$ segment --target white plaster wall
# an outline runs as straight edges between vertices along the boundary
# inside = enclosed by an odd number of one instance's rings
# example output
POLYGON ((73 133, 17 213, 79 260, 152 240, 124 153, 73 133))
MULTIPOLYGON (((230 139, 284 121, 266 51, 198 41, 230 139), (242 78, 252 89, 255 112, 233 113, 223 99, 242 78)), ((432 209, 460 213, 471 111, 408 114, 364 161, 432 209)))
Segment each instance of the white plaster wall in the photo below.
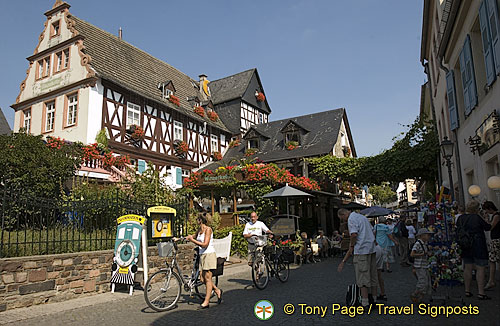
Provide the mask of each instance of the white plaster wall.
POLYGON ((104 88, 99 80, 94 87, 88 87, 88 98, 87 119, 88 123, 87 128, 86 143, 94 143, 97 133, 101 130, 102 122, 102 114, 103 96, 103 92, 104 88))

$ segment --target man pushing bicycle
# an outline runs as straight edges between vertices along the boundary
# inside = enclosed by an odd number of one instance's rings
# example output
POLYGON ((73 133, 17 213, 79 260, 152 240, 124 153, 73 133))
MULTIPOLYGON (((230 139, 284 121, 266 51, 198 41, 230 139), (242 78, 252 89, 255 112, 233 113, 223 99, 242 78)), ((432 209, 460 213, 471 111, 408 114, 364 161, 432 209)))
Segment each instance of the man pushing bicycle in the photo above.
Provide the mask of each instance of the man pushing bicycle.
POLYGON ((244 238, 246 238, 248 242, 248 265, 252 267, 253 263, 256 249, 255 243, 255 239, 257 236, 261 236, 265 233, 272 235, 272 231, 262 222, 258 220, 258 215, 254 210, 251 214, 251 221, 246 223, 243 233, 244 238))

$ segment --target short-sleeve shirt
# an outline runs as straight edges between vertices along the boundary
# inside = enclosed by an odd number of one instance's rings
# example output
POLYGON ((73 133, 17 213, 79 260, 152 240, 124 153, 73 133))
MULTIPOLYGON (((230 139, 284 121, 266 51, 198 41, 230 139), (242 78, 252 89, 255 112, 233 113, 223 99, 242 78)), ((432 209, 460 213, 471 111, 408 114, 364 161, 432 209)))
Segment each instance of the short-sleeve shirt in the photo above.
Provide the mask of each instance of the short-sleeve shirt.
POLYGON ((349 215, 348 222, 349 234, 357 233, 357 239, 354 248, 354 255, 371 254, 375 252, 375 238, 373 233, 373 229, 369 221, 365 216, 358 213, 353 212, 349 215))
MULTIPOLYGON (((243 233, 244 235, 247 234, 259 236, 263 235, 263 233, 265 233, 270 230, 269 229, 264 223, 260 221, 255 221, 257 222, 253 223, 251 221, 246 223, 243 233)), ((254 241, 252 238, 248 239, 248 242, 253 243, 254 243, 254 241)))
POLYGON ((413 225, 408 225, 410 226, 406 226, 406 227, 408 231, 408 238, 411 239, 415 239, 416 231, 413 225))
POLYGON ((392 246, 394 246, 394 244, 390 238, 387 236, 392 233, 392 231, 388 225, 384 224, 376 224, 374 227, 374 232, 376 232, 376 241, 378 245, 382 248, 386 248, 392 246))
MULTIPOLYGON (((427 254, 423 256, 414 257, 414 265, 413 263, 414 268, 427 268, 429 267, 427 254)), ((426 244, 422 241, 421 240, 417 240, 413 246, 412 251, 413 251, 418 254, 426 253, 428 252, 428 248, 426 244)))

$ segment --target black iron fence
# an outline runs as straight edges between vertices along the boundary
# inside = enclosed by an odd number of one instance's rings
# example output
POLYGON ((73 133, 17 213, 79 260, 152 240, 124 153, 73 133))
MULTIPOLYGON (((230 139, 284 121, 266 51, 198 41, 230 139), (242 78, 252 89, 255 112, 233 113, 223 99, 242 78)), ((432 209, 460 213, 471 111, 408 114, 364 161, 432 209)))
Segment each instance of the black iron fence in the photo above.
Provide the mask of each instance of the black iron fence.
MULTIPOLYGON (((146 216, 147 209, 153 205, 136 201, 118 192, 114 194, 102 195, 92 199, 72 200, 58 200, 26 196, 21 192, 0 189, 0 258, 37 255, 41 255, 110 249, 114 248, 116 233, 116 218, 126 214, 135 214, 146 216)), ((188 213, 188 201, 184 198, 180 198, 167 205, 176 209, 178 217, 174 226, 177 234, 182 234, 188 213)))

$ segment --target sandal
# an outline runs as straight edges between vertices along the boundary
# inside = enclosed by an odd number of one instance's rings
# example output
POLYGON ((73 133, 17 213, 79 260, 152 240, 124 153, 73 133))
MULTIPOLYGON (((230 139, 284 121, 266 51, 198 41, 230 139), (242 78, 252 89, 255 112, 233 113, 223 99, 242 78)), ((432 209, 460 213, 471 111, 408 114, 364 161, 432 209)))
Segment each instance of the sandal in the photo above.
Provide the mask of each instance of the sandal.
POLYGON ((493 284, 488 283, 484 288, 485 290, 489 290, 495 287, 497 285, 493 283, 493 284))
POLYGON ((492 298, 486 295, 478 294, 478 299, 481 300, 489 300, 492 298))
POLYGON ((467 297, 472 297, 473 295, 471 292, 467 291, 465 293, 466 298, 467 297))

